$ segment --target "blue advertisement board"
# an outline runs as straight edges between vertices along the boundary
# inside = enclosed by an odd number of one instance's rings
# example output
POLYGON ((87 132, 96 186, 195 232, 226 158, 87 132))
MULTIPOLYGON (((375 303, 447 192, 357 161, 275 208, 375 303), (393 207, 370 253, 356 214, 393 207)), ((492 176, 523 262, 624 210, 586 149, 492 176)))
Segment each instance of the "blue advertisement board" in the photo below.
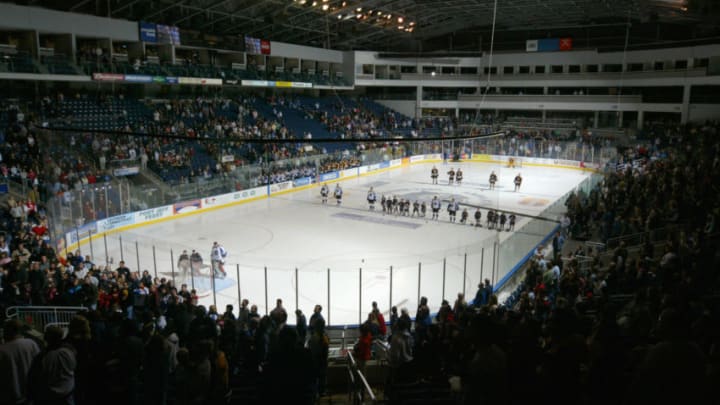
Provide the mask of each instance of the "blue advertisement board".
POLYGON ((156 24, 152 23, 144 22, 139 23, 140 36, 140 40, 144 42, 151 43, 157 43, 157 37, 156 24))
POLYGON ((293 183, 295 187, 298 187, 307 185, 312 183, 312 177, 302 177, 304 178, 295 179, 293 183))
POLYGON ((332 180, 339 178, 339 172, 335 171, 333 172, 331 172, 323 174, 320 175, 320 180, 321 182, 325 181, 332 180))

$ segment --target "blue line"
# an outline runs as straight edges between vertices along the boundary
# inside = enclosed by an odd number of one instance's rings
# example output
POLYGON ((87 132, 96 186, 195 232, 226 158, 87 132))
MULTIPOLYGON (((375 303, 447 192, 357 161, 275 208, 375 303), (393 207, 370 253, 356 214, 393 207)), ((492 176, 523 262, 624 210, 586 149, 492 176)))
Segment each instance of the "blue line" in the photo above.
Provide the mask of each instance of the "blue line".
MULTIPOLYGON (((530 252, 517 263, 493 288, 493 293, 494 293, 501 289, 504 284, 523 266, 525 265, 532 255, 535 249, 533 248, 530 252)), ((560 229, 560 225, 556 225, 556 227, 540 242, 534 246, 546 244, 549 239, 560 229)))

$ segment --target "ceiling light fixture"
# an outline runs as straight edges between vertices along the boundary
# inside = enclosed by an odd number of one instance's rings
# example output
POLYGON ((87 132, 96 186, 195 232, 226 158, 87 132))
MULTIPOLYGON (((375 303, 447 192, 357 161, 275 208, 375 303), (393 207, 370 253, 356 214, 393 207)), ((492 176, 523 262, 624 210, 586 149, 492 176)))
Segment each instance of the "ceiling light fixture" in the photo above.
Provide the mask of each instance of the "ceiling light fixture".
POLYGON ((404 20, 403 17, 398 17, 397 21, 399 22, 397 23, 403 23, 404 20))
POLYGON ((328 4, 323 4, 322 9, 326 11, 328 10, 329 6, 328 4))

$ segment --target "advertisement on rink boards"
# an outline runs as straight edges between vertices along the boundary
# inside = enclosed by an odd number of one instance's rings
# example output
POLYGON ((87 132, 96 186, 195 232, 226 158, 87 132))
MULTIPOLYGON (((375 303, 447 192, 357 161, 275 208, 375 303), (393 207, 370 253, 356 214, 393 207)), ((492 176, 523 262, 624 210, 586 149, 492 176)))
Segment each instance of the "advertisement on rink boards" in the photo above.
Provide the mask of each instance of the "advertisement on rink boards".
POLYGON ((266 187, 260 187, 252 189, 245 190, 204 198, 202 200, 202 208, 209 208, 221 206, 256 197, 266 195, 266 187))
POLYGON ((402 165, 402 159, 394 159, 390 161, 389 164, 390 167, 394 167, 402 165))
POLYGON ((177 203, 173 205, 174 214, 180 214, 189 212, 194 211, 201 208, 201 200, 197 199, 198 200, 192 200, 184 202, 177 203))
POLYGON ((292 181, 288 181, 286 182, 270 184, 270 193, 277 193, 281 191, 289 190, 293 187, 293 183, 292 181))
POLYGON ((351 168, 353 169, 349 169, 343 170, 341 172, 341 177, 343 178, 347 178, 356 177, 358 174, 358 169, 356 168, 351 168))
POLYGON ((135 213, 135 223, 139 223, 156 220, 162 218, 171 216, 173 213, 173 206, 169 205, 140 211, 135 213))
POLYGON ((135 213, 126 213, 128 214, 123 214, 97 221, 97 232, 105 232, 110 230, 119 228, 125 226, 131 225, 135 223, 135 213))
POLYGON ((92 222, 94 223, 86 224, 71 231, 66 233, 67 240, 69 244, 77 243, 79 239, 81 240, 87 238, 89 233, 91 233, 94 235, 98 233, 97 222, 92 222))
POLYGON ((419 162, 425 160, 425 155, 414 155, 416 156, 412 156, 409 158, 411 163, 419 162))
POLYGON ((293 182, 294 187, 300 187, 308 185, 312 183, 314 178, 310 177, 301 177, 303 178, 295 179, 293 182))
POLYGON ((335 171, 334 172, 324 173, 326 174, 321 174, 319 177, 319 181, 321 182, 338 179, 339 177, 339 172, 335 171))

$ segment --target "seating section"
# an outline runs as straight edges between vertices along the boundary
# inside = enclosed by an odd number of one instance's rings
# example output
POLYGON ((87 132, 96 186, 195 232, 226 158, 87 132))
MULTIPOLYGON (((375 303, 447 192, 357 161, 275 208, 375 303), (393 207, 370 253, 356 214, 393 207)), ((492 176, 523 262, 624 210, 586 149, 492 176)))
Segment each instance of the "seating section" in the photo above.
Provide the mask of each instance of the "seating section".
POLYGON ((0 54, 0 71, 18 73, 39 73, 39 70, 38 70, 29 54, 20 52, 15 54, 0 54))

